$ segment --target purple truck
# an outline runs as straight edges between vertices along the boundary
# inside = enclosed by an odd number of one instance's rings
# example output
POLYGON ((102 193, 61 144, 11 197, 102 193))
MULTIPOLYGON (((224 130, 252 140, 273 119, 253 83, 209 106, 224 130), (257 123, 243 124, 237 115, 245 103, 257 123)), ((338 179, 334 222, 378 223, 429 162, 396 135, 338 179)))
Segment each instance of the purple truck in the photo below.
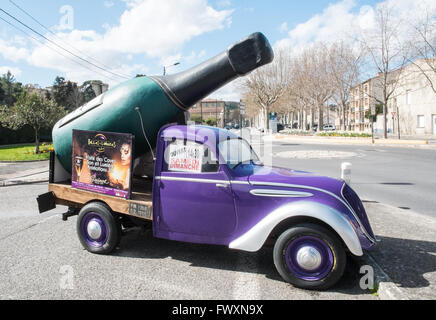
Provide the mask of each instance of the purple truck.
MULTIPOLYGON (((123 229, 136 225, 150 225, 155 237, 177 241, 227 246, 231 249, 253 252, 260 250, 264 245, 274 243, 273 260, 275 267, 284 280, 299 288, 323 290, 333 286, 342 276, 346 263, 346 253, 359 256, 376 244, 376 240, 364 208, 357 194, 345 182, 300 171, 264 166, 248 142, 229 130, 193 125, 167 125, 162 127, 158 135, 155 157, 154 176, 150 178, 133 178, 131 199, 123 199, 84 190, 76 190, 59 178, 51 178, 49 200, 41 200, 39 205, 51 202, 70 206, 69 213, 64 215, 65 220, 71 215, 78 214, 77 232, 82 245, 91 253, 108 254, 119 244, 123 229)), ((51 167, 52 176, 59 176, 57 160, 53 159, 51 167)))

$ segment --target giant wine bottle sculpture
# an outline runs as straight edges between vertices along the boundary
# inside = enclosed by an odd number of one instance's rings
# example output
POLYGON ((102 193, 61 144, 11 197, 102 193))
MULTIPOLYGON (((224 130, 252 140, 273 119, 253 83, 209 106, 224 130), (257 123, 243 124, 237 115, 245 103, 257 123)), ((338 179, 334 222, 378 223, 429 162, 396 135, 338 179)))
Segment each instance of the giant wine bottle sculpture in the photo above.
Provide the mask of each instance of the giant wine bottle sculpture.
POLYGON ((136 158, 151 150, 144 136, 142 124, 152 148, 155 147, 158 131, 163 125, 174 122, 183 117, 184 113, 194 104, 229 82, 252 71, 261 66, 271 62, 274 56, 271 46, 265 36, 261 33, 255 33, 229 47, 226 51, 207 61, 184 72, 168 76, 139 77, 123 83, 106 92, 63 118, 56 124, 53 130, 53 139, 55 152, 64 169, 71 173, 72 157, 72 129, 111 132, 130 133, 135 136, 134 147, 136 158))

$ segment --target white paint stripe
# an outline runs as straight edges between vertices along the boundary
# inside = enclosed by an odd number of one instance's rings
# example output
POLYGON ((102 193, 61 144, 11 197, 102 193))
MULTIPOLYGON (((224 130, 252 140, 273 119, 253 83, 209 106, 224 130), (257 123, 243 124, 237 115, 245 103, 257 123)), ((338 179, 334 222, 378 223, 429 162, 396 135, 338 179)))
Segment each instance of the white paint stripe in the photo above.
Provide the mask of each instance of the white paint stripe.
POLYGON ((260 189, 254 189, 250 191, 250 194, 252 194, 256 196, 267 197, 288 197, 297 198, 308 197, 312 197, 313 195, 312 193, 304 192, 292 191, 280 190, 260 189))
POLYGON ((165 176, 157 176, 159 177, 155 177, 155 179, 165 181, 175 181, 192 182, 203 183, 216 184, 218 183, 231 184, 229 181, 223 180, 206 179, 192 178, 175 177, 165 176))

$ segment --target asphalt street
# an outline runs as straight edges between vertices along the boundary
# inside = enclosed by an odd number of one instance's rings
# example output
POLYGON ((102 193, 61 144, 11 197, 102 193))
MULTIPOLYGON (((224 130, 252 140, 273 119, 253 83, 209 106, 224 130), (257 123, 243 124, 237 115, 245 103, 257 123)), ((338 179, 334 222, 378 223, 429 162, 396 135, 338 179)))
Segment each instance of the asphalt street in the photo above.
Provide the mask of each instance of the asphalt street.
POLYGON ((400 208, 424 214, 436 218, 436 198, 434 194, 436 187, 436 149, 374 146, 370 145, 308 144, 273 142, 272 147, 272 164, 276 166, 312 172, 321 175, 337 178, 341 178, 341 163, 346 162, 352 163, 351 185, 362 199, 391 205, 400 208))
POLYGON ((274 267, 272 259, 272 248, 268 247, 257 253, 247 253, 231 250, 225 247, 182 243, 156 239, 152 237, 151 231, 134 230, 123 237, 119 248, 111 255, 105 256, 93 255, 83 249, 76 235, 76 217, 64 223, 59 215, 64 209, 60 207, 52 212, 41 215, 37 214, 36 195, 47 191, 47 184, 36 184, 0 188, 0 274, 0 299, 213 299, 378 299, 373 295, 359 288, 360 277, 358 264, 350 259, 344 276, 337 286, 326 292, 308 291, 297 289, 282 281, 274 267))
MULTIPOLYGON (((224 247, 181 243, 154 239, 150 231, 134 230, 124 236, 119 247, 114 254, 107 256, 98 256, 89 253, 82 248, 76 234, 76 217, 64 223, 59 215, 66 209, 61 207, 42 215, 38 215, 36 197, 48 189, 45 183, 0 187, 0 299, 349 299, 378 299, 373 295, 359 288, 359 262, 349 259, 345 275, 338 285, 326 292, 314 292, 297 289, 282 281, 272 263, 272 247, 267 247, 256 253, 247 253, 230 250, 224 247)), ((430 228, 424 237, 406 236, 408 223, 407 211, 415 220, 419 215, 412 215, 412 211, 435 217, 434 206, 436 201, 433 195, 435 177, 436 151, 427 149, 373 146, 361 146, 274 142, 267 150, 273 165, 313 172, 319 174, 339 178, 341 162, 352 162, 352 186, 364 200, 389 204, 397 208, 405 209, 404 214, 391 215, 389 208, 383 215, 371 210, 376 233, 383 239, 383 250, 376 250, 374 255, 387 266, 395 281, 408 289, 410 293, 417 296, 425 289, 429 298, 434 287, 428 275, 434 273, 433 243, 430 228), (424 262, 417 277, 405 278, 397 271, 400 266, 405 266, 408 271, 414 264, 407 261, 414 254, 424 262), (401 229, 395 224, 397 220, 401 222, 401 229), (393 258, 389 253, 397 252, 393 258), (390 261, 397 261, 390 266, 390 261)), ((253 141, 254 146, 264 146, 260 141, 253 141)), ((419 228, 425 228, 417 225, 414 234, 419 235, 419 228)), ((2 174, 8 174, 2 167, 2 174)))

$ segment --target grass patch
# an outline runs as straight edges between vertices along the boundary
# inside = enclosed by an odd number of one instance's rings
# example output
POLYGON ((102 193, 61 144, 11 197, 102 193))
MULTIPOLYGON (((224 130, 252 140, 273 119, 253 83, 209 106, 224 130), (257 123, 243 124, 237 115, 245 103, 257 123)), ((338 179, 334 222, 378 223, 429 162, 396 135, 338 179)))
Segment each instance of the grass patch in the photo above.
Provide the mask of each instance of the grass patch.
POLYGON ((310 131, 306 131, 293 129, 286 129, 279 132, 279 133, 283 134, 292 135, 302 135, 306 136, 313 135, 314 133, 310 131))
POLYGON ((374 296, 378 297, 379 295, 378 291, 379 289, 378 283, 374 283, 374 287, 373 289, 369 289, 370 294, 374 296))
POLYGON ((322 133, 318 133, 317 136, 328 137, 344 137, 363 138, 370 138, 371 136, 371 134, 361 133, 357 133, 339 132, 320 132, 322 133))
POLYGON ((34 154, 35 148, 35 144, 21 145, 17 145, 0 147, 0 161, 27 161, 46 160, 50 158, 50 153, 53 149, 53 145, 51 144, 44 143, 40 145, 40 154, 34 154))
POLYGON ((305 131, 293 129, 286 129, 279 132, 282 134, 291 135, 308 136, 329 137, 339 137, 360 138, 370 138, 371 134, 364 133, 350 132, 342 132, 338 131, 330 132, 318 132, 318 133, 311 131, 305 131))

